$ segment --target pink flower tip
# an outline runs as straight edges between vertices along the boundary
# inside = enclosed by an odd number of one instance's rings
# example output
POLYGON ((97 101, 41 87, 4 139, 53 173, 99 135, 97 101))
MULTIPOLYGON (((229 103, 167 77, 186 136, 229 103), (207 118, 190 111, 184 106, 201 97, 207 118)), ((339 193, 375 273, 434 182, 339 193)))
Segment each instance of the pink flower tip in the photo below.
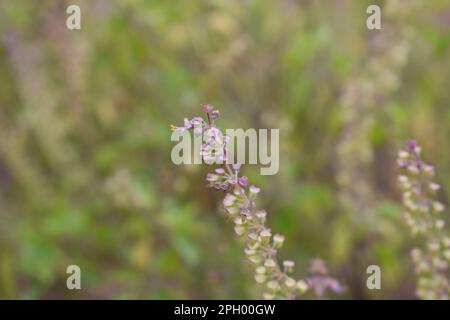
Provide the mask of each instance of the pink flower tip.
POLYGON ((241 165, 240 163, 234 163, 236 164, 232 164, 233 169, 236 170, 236 171, 240 169, 241 165))
POLYGON ((243 177, 239 177, 238 180, 239 185, 240 185, 244 188, 246 188, 248 185, 248 178, 245 176, 241 176, 243 177))
POLYGON ((205 113, 209 113, 213 111, 214 109, 212 105, 208 104, 204 104, 202 105, 202 109, 205 113))

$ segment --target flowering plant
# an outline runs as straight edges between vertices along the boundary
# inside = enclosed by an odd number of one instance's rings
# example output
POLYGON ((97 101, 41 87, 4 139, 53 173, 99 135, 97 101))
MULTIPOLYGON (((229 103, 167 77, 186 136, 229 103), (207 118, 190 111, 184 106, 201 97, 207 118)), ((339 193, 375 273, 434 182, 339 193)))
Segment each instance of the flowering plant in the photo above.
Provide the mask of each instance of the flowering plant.
POLYGON ((200 151, 202 158, 207 164, 217 163, 221 165, 205 177, 209 187, 224 191, 225 195, 222 202, 224 211, 234 223, 234 229, 235 233, 246 240, 245 254, 253 266, 255 282, 265 285, 265 291, 263 295, 264 299, 293 299, 303 294, 311 287, 318 297, 322 298, 327 289, 340 293, 343 289, 339 282, 328 276, 323 262, 320 274, 313 274, 310 278, 299 280, 294 279, 291 275, 295 264, 290 260, 285 260, 280 263, 277 258, 277 253, 284 243, 285 237, 280 234, 273 234, 271 229, 266 226, 266 220, 267 212, 256 205, 256 200, 260 192, 260 188, 249 183, 249 179, 245 176, 240 174, 241 164, 227 162, 227 144, 229 137, 221 134, 214 121, 219 117, 219 111, 209 104, 205 104, 201 107, 206 115, 206 120, 200 117, 195 117, 190 120, 186 118, 183 126, 178 127, 171 125, 172 130, 183 131, 193 129, 195 135, 203 135, 200 151))
POLYGON ((450 239, 444 232, 445 223, 439 215, 445 208, 443 204, 435 199, 436 192, 440 189, 440 185, 433 181, 435 171, 433 166, 424 162, 421 158, 421 147, 414 141, 410 139, 399 152, 397 161, 402 171, 398 178, 400 186, 403 192, 404 217, 413 234, 422 237, 425 243, 425 248, 421 249, 417 248, 413 249, 411 253, 415 268, 415 272, 418 277, 418 282, 416 294, 423 299, 448 299, 450 294, 449 271, 448 264, 450 260, 450 239))

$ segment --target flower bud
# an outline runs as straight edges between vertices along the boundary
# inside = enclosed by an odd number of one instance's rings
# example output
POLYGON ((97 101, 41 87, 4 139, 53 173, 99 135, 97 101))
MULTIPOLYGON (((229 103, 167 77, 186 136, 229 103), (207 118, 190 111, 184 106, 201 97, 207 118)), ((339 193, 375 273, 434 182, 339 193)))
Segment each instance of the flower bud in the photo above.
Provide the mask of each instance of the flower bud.
POLYGON ((445 208, 443 204, 437 201, 434 201, 432 206, 434 211, 438 213, 444 211, 445 208))
POLYGON ((415 248, 411 250, 411 256, 413 261, 417 263, 418 262, 422 259, 422 254, 420 249, 416 248, 415 248))
POLYGON ((430 184, 429 182, 429 187, 430 191, 434 192, 440 189, 440 185, 436 183, 432 182, 430 184))
POLYGON ((398 180, 400 184, 400 186, 404 189, 409 189, 411 186, 411 184, 408 177, 404 175, 400 175, 398 178, 398 180))
POLYGON ((249 259, 252 263, 256 264, 260 264, 262 262, 262 258, 258 255, 253 255, 249 257, 249 259))
POLYGON ((240 169, 241 165, 240 163, 234 163, 233 165, 232 163, 232 168, 236 171, 238 171, 240 169))
POLYGON ((443 229, 445 225, 445 222, 442 220, 437 220, 435 224, 436 228, 439 229, 443 229))
POLYGON ((433 177, 434 175, 434 167, 431 165, 424 165, 423 168, 424 172, 428 175, 426 176, 433 177))
POLYGON ((251 231, 248 235, 248 236, 251 240, 256 241, 258 239, 258 235, 256 233, 252 232, 251 231))
POLYGON ((268 271, 272 271, 276 266, 276 262, 272 259, 271 260, 270 258, 265 260, 264 265, 268 270, 268 271))
POLYGON ((263 293, 263 298, 266 300, 271 300, 275 298, 275 295, 271 293, 263 293))
POLYGON ((211 114, 213 119, 215 119, 219 117, 220 115, 220 111, 218 110, 213 110, 211 114))
POLYGON ((225 208, 226 212, 231 216, 233 216, 239 213, 240 211, 240 209, 238 207, 232 206, 233 207, 229 207, 225 208))
POLYGON ((419 170, 416 165, 408 165, 407 170, 411 173, 415 175, 419 173, 419 170))
POLYGON ((275 234, 273 238, 273 246, 276 248, 281 248, 283 244, 285 239, 283 235, 279 234, 275 234))
POLYGON ((260 236, 260 241, 264 244, 265 244, 269 243, 271 236, 271 231, 270 229, 266 229, 262 231, 261 230, 260 236))
POLYGON ((236 200, 236 196, 233 195, 229 193, 227 193, 224 198, 223 201, 224 206, 228 207, 232 206, 235 202, 236 200))
POLYGON ((425 273, 429 271, 430 269, 430 267, 428 263, 424 261, 420 261, 422 262, 419 262, 416 268, 417 269, 416 272, 420 274, 421 273, 425 273))
POLYGON ((244 188, 247 188, 248 184, 248 178, 245 176, 241 176, 243 177, 239 177, 238 180, 239 185, 244 188))
POLYGON ((266 272, 266 268, 263 266, 258 266, 255 270, 256 273, 259 274, 265 274, 266 272))
POLYGON ((212 105, 208 104, 204 104, 202 105, 202 109, 205 113, 209 113, 212 112, 214 108, 213 107, 212 105))
POLYGON ((225 174, 225 170, 222 168, 216 168, 215 171, 217 174, 225 174))
POLYGON ((297 289, 300 293, 301 294, 305 293, 307 291, 308 287, 307 283, 303 280, 301 280, 297 282, 296 287, 297 289))
POLYGON ((252 255, 256 254, 256 250, 251 248, 248 248, 248 247, 244 249, 245 254, 248 255, 252 255))
POLYGON ((438 252, 440 248, 440 247, 439 243, 435 242, 432 242, 428 244, 428 249, 433 252, 438 252))
POLYGON ((285 287, 292 288, 296 286, 296 282, 293 278, 289 277, 286 277, 285 281, 284 279, 284 284, 287 286, 285 287))
POLYGON ((265 282, 267 280, 267 276, 263 274, 256 274, 254 277, 256 282, 261 284, 265 282))
POLYGON ((257 187, 253 185, 249 188, 250 193, 255 195, 259 193, 260 192, 260 188, 257 187))
POLYGON ((449 248, 450 246, 450 237, 444 237, 444 239, 442 240, 444 247, 449 248))
POLYGON ((219 180, 219 175, 210 173, 208 175, 207 173, 206 180, 209 182, 215 182, 219 180))
POLYGON ((444 250, 443 254, 444 258, 448 261, 450 261, 450 249, 445 249, 447 250, 444 250))
POLYGON ((275 292, 279 291, 280 290, 280 286, 278 282, 273 280, 267 283, 267 287, 270 291, 275 292))
POLYGON ((246 229, 245 227, 237 226, 234 229, 236 234, 239 236, 243 235, 245 233, 246 229))
POLYGON ((295 264, 293 261, 289 260, 285 260, 284 262, 283 260, 283 265, 285 272, 292 272, 293 269, 295 264))
POLYGON ((398 159, 404 160, 408 160, 410 157, 408 152, 404 150, 400 150, 398 153, 398 159))
POLYGON ((258 250, 261 246, 262 245, 258 242, 256 241, 254 242, 249 244, 249 248, 253 249, 254 250, 258 250))

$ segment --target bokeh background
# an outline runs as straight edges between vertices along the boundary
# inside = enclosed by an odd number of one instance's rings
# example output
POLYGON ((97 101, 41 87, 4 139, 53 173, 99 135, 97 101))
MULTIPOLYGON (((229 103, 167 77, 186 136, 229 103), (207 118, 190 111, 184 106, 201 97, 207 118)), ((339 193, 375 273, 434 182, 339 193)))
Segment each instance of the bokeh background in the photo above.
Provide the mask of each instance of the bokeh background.
POLYGON ((411 237, 403 221, 396 183, 396 151, 406 139, 415 138, 424 148, 424 159, 436 165, 438 181, 444 186, 439 198, 447 205, 450 193, 450 87, 450 4, 447 0, 407 1, 217 0, 205 1, 69 0, 0 0, 0 298, 175 299, 248 299, 261 297, 261 288, 254 282, 251 269, 244 259, 242 244, 233 235, 232 225, 219 210, 221 194, 205 187, 204 177, 211 168, 196 165, 174 166, 170 160, 171 143, 169 125, 200 114, 200 103, 210 102, 221 111, 220 125, 227 128, 280 128, 280 172, 274 176, 259 176, 259 166, 245 166, 244 173, 262 189, 259 205, 267 209, 272 230, 286 235, 286 244, 279 256, 296 261, 296 278, 307 276, 309 259, 320 257, 327 263, 330 273, 347 286, 344 295, 331 297, 349 299, 414 298, 415 282, 409 250, 420 241, 411 237), (66 267, 72 263, 82 267, 82 290, 69 292, 66 287, 66 267), (382 291, 366 289, 366 266, 377 263, 382 269, 382 291), (367 5, 376 3, 382 7, 382 30, 366 29, 367 5), (82 30, 66 29, 66 6, 78 3, 82 14, 82 30))

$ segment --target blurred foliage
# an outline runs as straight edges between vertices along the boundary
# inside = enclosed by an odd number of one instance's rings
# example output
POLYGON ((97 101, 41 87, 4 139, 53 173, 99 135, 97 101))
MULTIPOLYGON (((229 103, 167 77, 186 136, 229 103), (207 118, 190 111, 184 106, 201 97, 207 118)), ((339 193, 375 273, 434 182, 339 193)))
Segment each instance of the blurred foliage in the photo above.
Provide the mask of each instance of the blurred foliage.
POLYGON ((281 128, 280 171, 276 176, 259 176, 257 166, 246 166, 245 173, 262 188, 261 206, 268 210, 270 226, 286 235, 286 246, 279 254, 297 261, 297 276, 305 275, 310 258, 320 257, 327 261, 331 273, 348 285, 344 298, 413 298, 415 285, 409 251, 415 242, 404 227, 396 189, 395 158, 397 148, 406 138, 415 138, 424 146, 424 157, 436 165, 443 188, 442 201, 449 204, 450 186, 450 106, 450 7, 447 0, 426 1, 405 23, 414 31, 409 58, 399 75, 401 84, 373 113, 375 122, 368 136, 354 138, 372 151, 375 159, 368 172, 373 202, 356 199, 371 208, 371 215, 363 220, 339 200, 340 189, 336 179, 336 146, 344 125, 339 99, 347 79, 365 71, 372 33, 388 32, 366 30, 366 6, 376 2, 383 8, 387 1, 296 1, 224 0, 204 1, 72 0, 0 1, 0 298, 125 298, 152 299, 196 298, 261 298, 230 225, 218 211, 220 195, 205 187, 204 176, 208 169, 201 166, 174 166, 170 160, 171 147, 169 125, 199 112, 200 103, 210 102, 222 111, 221 127, 281 128), (82 269, 82 291, 66 290, 66 266, 77 263, 82 269), (382 291, 366 290, 366 266, 377 263, 382 269, 382 291), (67 5, 79 4, 82 11, 82 30, 66 30, 67 5))

